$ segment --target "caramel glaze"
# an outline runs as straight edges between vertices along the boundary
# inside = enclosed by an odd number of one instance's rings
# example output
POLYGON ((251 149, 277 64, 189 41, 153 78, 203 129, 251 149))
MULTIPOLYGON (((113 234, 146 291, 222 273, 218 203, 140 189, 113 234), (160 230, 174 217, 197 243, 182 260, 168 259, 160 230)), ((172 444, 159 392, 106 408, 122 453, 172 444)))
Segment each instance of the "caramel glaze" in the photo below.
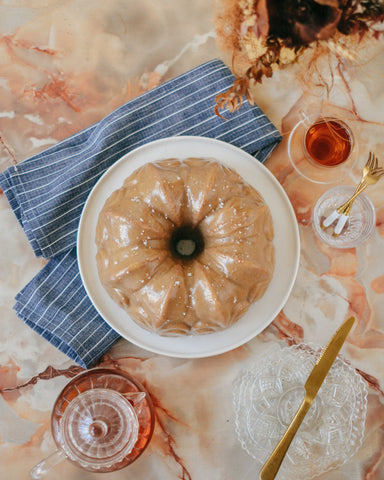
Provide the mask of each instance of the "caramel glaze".
POLYGON ((126 179, 122 188, 114 192, 107 200, 99 216, 96 235, 98 269, 101 282, 111 297, 143 328, 167 336, 210 333, 229 327, 245 313, 250 305, 263 295, 272 277, 274 266, 273 227, 271 215, 260 194, 231 169, 212 159, 189 158, 183 161, 171 159, 145 164, 126 179), (187 254, 179 253, 178 240, 186 240, 187 254))

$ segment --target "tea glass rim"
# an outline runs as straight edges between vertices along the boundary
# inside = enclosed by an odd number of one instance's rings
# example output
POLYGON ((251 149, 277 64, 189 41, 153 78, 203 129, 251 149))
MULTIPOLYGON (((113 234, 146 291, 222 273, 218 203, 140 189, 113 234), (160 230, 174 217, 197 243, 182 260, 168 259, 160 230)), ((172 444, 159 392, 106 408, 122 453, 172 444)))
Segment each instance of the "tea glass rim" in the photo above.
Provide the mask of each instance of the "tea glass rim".
POLYGON ((317 113, 309 115, 300 110, 300 119, 296 122, 289 135, 287 147, 288 157, 293 168, 300 176, 313 183, 320 184, 335 184, 340 182, 351 170, 357 161, 358 155, 358 144, 353 126, 346 120, 340 118, 336 115, 332 114, 325 114, 317 113), (321 122, 323 120, 333 120, 343 125, 347 130, 348 134, 352 141, 350 153, 345 161, 337 165, 329 166, 321 165, 310 158, 306 151, 305 143, 305 139, 307 132, 313 125, 321 122), (329 177, 321 177, 325 174, 329 174, 329 177), (295 148, 302 149, 295 153, 295 148))

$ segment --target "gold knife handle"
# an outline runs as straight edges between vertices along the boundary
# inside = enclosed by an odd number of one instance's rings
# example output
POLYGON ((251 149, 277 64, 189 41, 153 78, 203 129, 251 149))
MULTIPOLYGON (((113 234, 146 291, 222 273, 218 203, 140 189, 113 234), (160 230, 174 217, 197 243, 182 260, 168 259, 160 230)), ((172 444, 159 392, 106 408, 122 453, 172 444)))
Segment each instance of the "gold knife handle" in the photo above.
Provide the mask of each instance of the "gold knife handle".
POLYGON ((287 451, 296 433, 302 422, 312 403, 306 396, 300 406, 286 431, 260 472, 260 480, 273 480, 275 477, 279 469, 287 451))

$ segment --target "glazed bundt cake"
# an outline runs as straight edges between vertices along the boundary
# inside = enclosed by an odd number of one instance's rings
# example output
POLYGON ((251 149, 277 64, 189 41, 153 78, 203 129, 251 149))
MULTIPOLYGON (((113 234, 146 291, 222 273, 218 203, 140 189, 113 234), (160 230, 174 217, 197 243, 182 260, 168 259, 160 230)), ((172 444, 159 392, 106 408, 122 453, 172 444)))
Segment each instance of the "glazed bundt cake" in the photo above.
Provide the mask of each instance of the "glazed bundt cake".
POLYGON ((233 170, 214 160, 208 159, 190 158, 185 160, 169 159, 147 164, 139 168, 126 179, 122 187, 109 197, 99 215, 96 233, 97 263, 100 280, 111 297, 123 307, 134 321, 147 330, 168 336, 210 333, 229 327, 245 313, 251 304, 263 295, 271 279, 274 267, 273 224, 269 210, 260 194, 233 170))

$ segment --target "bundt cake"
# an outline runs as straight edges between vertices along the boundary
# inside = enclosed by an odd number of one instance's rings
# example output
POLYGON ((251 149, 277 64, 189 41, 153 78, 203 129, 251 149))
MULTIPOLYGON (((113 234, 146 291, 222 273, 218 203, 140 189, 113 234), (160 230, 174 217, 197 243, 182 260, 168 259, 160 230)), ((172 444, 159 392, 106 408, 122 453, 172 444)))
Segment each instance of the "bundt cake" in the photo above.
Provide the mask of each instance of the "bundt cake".
POLYGON ((185 160, 169 159, 145 164, 130 175, 121 188, 112 193, 99 214, 96 235, 98 270, 101 282, 111 297, 123 307, 134 321, 147 330, 168 336, 210 333, 229 327, 245 313, 251 304, 263 295, 271 279, 274 267, 273 225, 269 209, 258 192, 244 181, 235 171, 212 159, 190 158, 185 160))

